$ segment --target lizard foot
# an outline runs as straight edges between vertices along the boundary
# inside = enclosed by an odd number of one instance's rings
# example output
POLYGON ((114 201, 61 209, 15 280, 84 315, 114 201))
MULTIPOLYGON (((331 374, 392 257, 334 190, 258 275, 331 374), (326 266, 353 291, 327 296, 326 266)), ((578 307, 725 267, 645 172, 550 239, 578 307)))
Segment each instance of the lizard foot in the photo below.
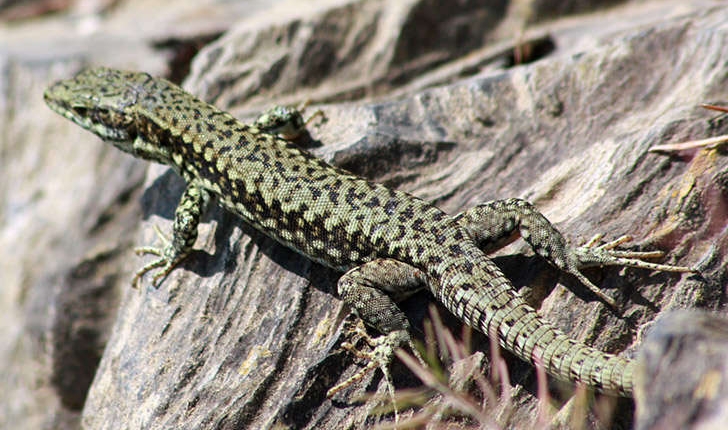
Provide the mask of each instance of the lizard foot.
POLYGON ((174 249, 169 240, 155 224, 154 229, 157 235, 163 243, 163 247, 152 247, 148 246, 135 248, 135 253, 140 256, 150 254, 160 257, 147 264, 137 271, 131 281, 133 288, 138 288, 142 277, 147 273, 155 269, 160 268, 154 274, 152 280, 152 284, 156 289, 159 285, 159 282, 170 273, 173 268, 184 258, 182 257, 176 257, 174 249))
POLYGON ((644 259, 661 257, 665 254, 660 251, 650 251, 646 252, 634 251, 620 251, 615 248, 633 239, 629 236, 623 236, 613 241, 597 246, 603 235, 596 235, 583 246, 575 248, 569 250, 567 266, 564 270, 573 275, 592 292, 609 305, 616 309, 616 304, 612 298, 601 292, 599 288, 581 273, 580 269, 597 266, 621 266, 638 268, 657 271, 688 273, 693 273, 698 271, 691 267, 661 264, 644 261, 644 259))
POLYGON ((341 383, 329 389, 326 395, 330 398, 340 391, 360 381, 370 372, 379 367, 383 372, 387 386, 388 393, 391 399, 393 406, 395 418, 395 422, 398 422, 398 411, 390 369, 393 358, 395 354, 395 350, 405 344, 409 344, 415 352, 417 350, 413 348, 409 333, 405 330, 398 330, 376 338, 371 338, 367 333, 361 322, 354 328, 354 332, 362 338, 368 344, 373 348, 370 352, 362 351, 350 342, 341 343, 343 348, 351 352, 357 357, 366 360, 367 364, 355 374, 350 377, 341 383))
POLYGON ((308 124, 317 117, 325 118, 325 114, 320 109, 315 111, 308 119, 303 120, 303 114, 309 103, 308 99, 297 107, 285 106, 274 106, 266 111, 255 121, 255 125, 262 130, 268 133, 278 135, 284 139, 290 141, 295 140, 303 134, 308 124))

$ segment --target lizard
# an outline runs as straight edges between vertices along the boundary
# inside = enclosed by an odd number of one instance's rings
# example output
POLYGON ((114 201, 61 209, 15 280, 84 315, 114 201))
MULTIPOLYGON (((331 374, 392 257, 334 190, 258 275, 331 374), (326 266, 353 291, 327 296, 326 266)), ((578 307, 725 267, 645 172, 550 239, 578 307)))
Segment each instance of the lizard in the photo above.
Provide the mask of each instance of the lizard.
POLYGON ((367 325, 382 334, 373 341, 369 365, 358 374, 328 391, 329 397, 358 378, 366 371, 381 367, 392 391, 388 368, 398 347, 412 346, 409 322, 397 302, 424 288, 464 323, 495 338, 506 349, 528 363, 541 363, 548 374, 558 379, 580 383, 609 394, 630 397, 633 393, 634 362, 629 358, 607 353, 573 340, 537 313, 485 253, 519 236, 552 265, 578 279, 607 302, 614 303, 579 271, 588 266, 618 265, 673 272, 695 272, 693 268, 643 261, 663 253, 616 250, 627 238, 596 246, 596 240, 580 247, 569 246, 563 235, 528 201, 516 198, 489 201, 452 217, 430 203, 405 192, 386 187, 329 164, 276 134, 282 129, 305 125, 299 113, 276 111, 249 125, 192 95, 167 80, 139 72, 96 67, 51 85, 44 93, 44 101, 53 110, 134 157, 168 165, 187 182, 175 212, 172 238, 159 247, 140 247, 136 252, 157 257, 137 271, 132 282, 135 287, 148 272, 155 288, 192 250, 201 216, 211 199, 261 232, 314 261, 343 273, 337 284, 338 295, 367 325))

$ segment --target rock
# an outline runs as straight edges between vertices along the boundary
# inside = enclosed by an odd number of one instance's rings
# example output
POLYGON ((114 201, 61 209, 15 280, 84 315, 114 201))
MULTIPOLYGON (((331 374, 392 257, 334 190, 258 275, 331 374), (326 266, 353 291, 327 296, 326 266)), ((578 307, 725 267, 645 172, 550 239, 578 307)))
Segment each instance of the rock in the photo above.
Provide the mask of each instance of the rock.
MULTIPOLYGON (((522 197, 531 200, 575 243, 603 231, 610 239, 626 233, 636 236, 635 249, 662 249, 668 262, 700 266, 702 276, 683 276, 626 269, 591 270, 587 274, 623 307, 614 313, 571 278, 562 278, 520 244, 497 253, 496 261, 548 319, 575 338, 611 352, 634 351, 638 331, 665 309, 680 307, 718 308, 726 285, 725 226, 728 160, 720 149, 665 155, 646 152, 653 145, 726 134, 721 116, 695 107, 701 102, 724 103, 728 11, 712 2, 633 2, 620 7, 536 25, 523 34, 517 24, 536 20, 504 2, 488 10, 475 1, 455 9, 450 2, 327 1, 298 5, 288 2, 261 13, 242 14, 233 28, 194 57, 185 88, 245 119, 274 103, 297 103, 309 99, 327 115, 310 126, 316 154, 347 169, 429 199, 452 213, 493 198, 522 197), (512 47, 532 46, 532 64, 516 65, 512 47)), ((153 224, 168 232, 182 183, 170 170, 136 161, 51 113, 42 103, 39 93, 52 80, 68 76, 88 62, 164 73, 161 57, 148 48, 161 40, 202 40, 222 27, 167 25, 174 37, 165 39, 166 30, 130 4, 101 23, 94 44, 66 30, 49 50, 32 22, 1 39, 20 42, 3 49, 0 113, 4 119, 0 169, 9 180, 0 183, 0 246, 10 251, 0 262, 2 323, 0 358, 4 400, 0 402, 0 427, 111 428, 366 428, 391 418, 375 408, 389 399, 355 402, 361 393, 387 393, 378 371, 330 402, 324 392, 359 369, 356 360, 338 348, 347 337, 341 322, 349 313, 335 295, 336 275, 261 236, 219 208, 206 215, 194 254, 157 289, 130 290, 130 275, 143 263, 131 252, 134 245, 155 243, 153 224), (167 289, 179 285, 178 297, 168 301, 167 289), (174 33, 170 28, 198 28, 198 33, 174 33)), ((498 415, 498 425, 522 428, 536 423, 536 379, 532 368, 506 355, 514 390, 511 412, 498 415)), ((418 326, 430 299, 425 294, 404 307, 418 326)), ((630 427, 632 403, 623 400, 612 413, 616 425, 630 427)), ((416 386, 418 381, 401 364, 394 367, 397 388, 416 386)), ((474 337, 477 349, 489 348, 482 337, 474 337)), ((592 413, 587 419, 593 428, 598 418, 592 413)), ((405 421, 413 411, 399 412, 405 421)))
POLYGON ((636 429, 715 429, 728 427, 728 319, 723 315, 713 314, 691 310, 677 310, 664 313, 656 322, 640 347, 639 364, 636 381, 636 429))

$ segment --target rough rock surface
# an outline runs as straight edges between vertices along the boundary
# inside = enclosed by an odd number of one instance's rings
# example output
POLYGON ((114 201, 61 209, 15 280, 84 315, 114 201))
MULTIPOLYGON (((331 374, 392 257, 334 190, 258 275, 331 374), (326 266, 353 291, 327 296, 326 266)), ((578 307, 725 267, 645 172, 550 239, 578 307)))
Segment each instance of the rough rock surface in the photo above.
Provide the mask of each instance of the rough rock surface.
POLYGON ((728 427, 728 318, 723 314, 714 314, 688 310, 675 310, 660 316, 640 347, 637 377, 637 398, 636 429, 687 428, 715 429, 728 427))
MULTIPOLYGON (((349 336, 342 323, 349 312, 335 296, 336 275, 258 234, 218 208, 207 214, 193 255, 155 290, 132 291, 128 280, 141 263, 132 246, 155 242, 154 224, 168 232, 182 181, 166 168, 134 160, 46 109, 40 95, 47 83, 72 74, 86 64, 101 64, 181 77, 189 64, 186 89, 246 119, 273 103, 298 103, 307 99, 326 113, 326 119, 312 123, 313 151, 335 164, 423 197, 452 213, 487 200, 518 196, 532 201, 575 243, 602 231, 609 239, 627 233, 637 238, 633 248, 667 250, 667 262, 699 266, 702 276, 675 275, 627 269, 590 270, 587 274, 623 307, 613 313, 573 279, 561 277, 522 245, 510 246, 495 259, 540 312, 573 337, 608 351, 634 353, 643 329, 663 311, 678 308, 725 309, 727 277, 728 159, 725 148, 669 154, 649 153, 650 146, 728 133, 725 117, 697 107, 703 102, 727 105, 728 9, 718 1, 636 1, 605 9, 610 2, 560 2, 562 12, 598 10, 581 15, 553 17, 548 1, 485 2, 411 1, 402 2, 325 0, 268 4, 185 3, 170 11, 152 2, 115 2, 105 14, 58 17, 0 28, 0 246, 3 252, 0 262, 0 427, 31 428, 364 428, 393 418, 375 409, 387 399, 354 402, 362 393, 387 393, 379 371, 328 401, 325 390, 358 370, 357 361, 339 347, 349 336), (167 288, 178 283, 179 296, 168 301, 167 288)), ((537 383, 532 368, 505 354, 513 386, 510 409, 493 418, 500 426, 522 428, 537 424, 537 383)), ((608 419, 597 408, 586 415, 589 427, 601 420, 626 429, 632 426, 633 402, 621 400, 608 419)), ((423 294, 404 305, 416 326, 422 323, 430 298, 423 294)), ((395 366, 395 383, 399 389, 419 384, 402 365, 395 366)), ((475 336, 475 347, 488 352, 487 340, 475 336)))

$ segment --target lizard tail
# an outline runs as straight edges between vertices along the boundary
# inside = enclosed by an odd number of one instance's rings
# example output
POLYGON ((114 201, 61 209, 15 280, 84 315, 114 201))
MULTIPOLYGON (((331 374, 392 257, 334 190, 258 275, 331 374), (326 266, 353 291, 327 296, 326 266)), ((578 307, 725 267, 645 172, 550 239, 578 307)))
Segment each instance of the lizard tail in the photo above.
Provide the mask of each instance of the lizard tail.
POLYGON ((448 309, 467 324, 486 334, 497 337, 501 346, 526 361, 535 365, 542 364, 548 374, 558 379, 583 383, 601 392, 632 398, 633 387, 634 362, 626 358, 603 352, 573 340, 537 314, 535 309, 528 305, 492 261, 477 248, 467 251, 464 257, 454 259, 429 275, 439 278, 439 287, 434 293, 448 309), (469 276, 462 275, 469 272, 469 276))

